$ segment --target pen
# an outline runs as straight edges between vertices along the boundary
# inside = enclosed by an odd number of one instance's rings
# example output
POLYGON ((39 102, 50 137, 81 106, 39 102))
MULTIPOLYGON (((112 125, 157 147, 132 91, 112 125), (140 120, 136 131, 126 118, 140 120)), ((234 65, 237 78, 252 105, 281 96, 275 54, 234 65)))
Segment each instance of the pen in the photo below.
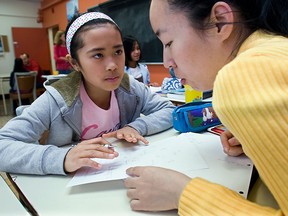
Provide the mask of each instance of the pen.
POLYGON ((108 144, 104 144, 104 148, 105 147, 109 149, 114 149, 115 146, 111 143, 113 143, 119 139, 112 137, 104 138, 103 136, 102 138, 108 142, 108 144))
POLYGON ((106 144, 103 146, 109 149, 114 149, 114 146, 113 145, 109 143, 110 144, 106 144))

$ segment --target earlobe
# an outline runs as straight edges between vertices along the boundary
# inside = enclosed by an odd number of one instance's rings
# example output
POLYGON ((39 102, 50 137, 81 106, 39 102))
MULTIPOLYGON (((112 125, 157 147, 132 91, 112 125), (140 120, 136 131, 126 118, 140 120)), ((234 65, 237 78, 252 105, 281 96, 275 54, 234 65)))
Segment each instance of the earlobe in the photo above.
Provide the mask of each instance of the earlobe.
POLYGON ((68 54, 67 53, 66 58, 70 64, 73 68, 74 70, 79 71, 80 71, 80 68, 79 68, 77 63, 76 60, 71 57, 72 56, 68 54))
POLYGON ((215 3, 211 11, 211 19, 214 20, 217 30, 218 33, 227 38, 228 38, 230 34, 231 34, 233 29, 234 15, 232 8, 226 3, 224 2, 219 2, 215 3))

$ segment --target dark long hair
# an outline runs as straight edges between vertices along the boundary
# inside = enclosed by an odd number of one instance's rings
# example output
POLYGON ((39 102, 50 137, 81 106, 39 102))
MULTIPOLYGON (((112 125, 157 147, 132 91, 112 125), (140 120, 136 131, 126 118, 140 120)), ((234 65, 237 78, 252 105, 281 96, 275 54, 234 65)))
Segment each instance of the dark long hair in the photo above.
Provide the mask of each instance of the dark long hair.
POLYGON ((15 58, 14 63, 13 71, 11 72, 10 77, 10 84, 11 90, 16 90, 14 89, 15 81, 14 76, 15 72, 27 72, 29 71, 25 69, 24 66, 23 60, 20 58, 15 58))
MULTIPOLYGON (((123 37, 123 44, 125 52, 125 66, 128 67, 129 67, 129 61, 132 61, 131 54, 131 53, 134 49, 135 44, 136 42, 139 46, 140 50, 141 51, 141 49, 139 41, 134 37, 130 35, 123 37)), ((142 56, 142 51, 141 53, 140 51, 140 56, 139 60, 140 60, 142 56)), ((138 65, 138 62, 137 63, 138 65)))
MULTIPOLYGON (((248 29, 252 32, 258 30, 262 30, 274 34, 281 35, 287 37, 288 35, 288 0, 220 0, 225 2, 235 9, 242 19, 240 22, 242 24, 248 29)), ((205 29, 212 25, 216 26, 215 23, 206 23, 205 20, 210 14, 211 10, 213 6, 219 0, 167 0, 171 10, 184 11, 193 26, 199 29, 205 29)))
MULTIPOLYGON (((256 30, 261 30, 271 34, 280 35, 288 38, 288 0, 222 0, 220 1, 225 2, 233 8, 233 12, 237 12, 240 18, 234 24, 238 26, 237 33, 238 41, 233 50, 232 54, 237 51, 237 50, 245 39, 256 30)), ((185 14, 190 23, 193 28, 198 29, 200 33, 204 33, 206 29, 212 28, 219 25, 228 23, 216 23, 212 21, 207 22, 207 18, 210 16, 211 10, 215 3, 220 2, 217 0, 167 0, 169 6, 171 11, 179 12, 185 14)))
POLYGON ((16 58, 14 61, 13 73, 14 72, 24 72, 28 71, 24 68, 24 64, 22 59, 20 58, 16 58))

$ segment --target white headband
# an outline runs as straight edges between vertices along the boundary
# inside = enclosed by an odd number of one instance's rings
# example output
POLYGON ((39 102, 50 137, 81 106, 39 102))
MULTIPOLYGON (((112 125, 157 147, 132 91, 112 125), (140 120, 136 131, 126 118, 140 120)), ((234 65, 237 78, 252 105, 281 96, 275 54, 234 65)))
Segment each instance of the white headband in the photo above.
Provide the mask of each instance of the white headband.
POLYGON ((105 19, 113 22, 117 27, 117 25, 110 17, 103 13, 99 12, 88 12, 90 13, 86 13, 77 18, 70 26, 67 32, 66 39, 66 46, 69 53, 70 55, 70 47, 72 39, 77 30, 86 23, 92 20, 97 19, 105 19))

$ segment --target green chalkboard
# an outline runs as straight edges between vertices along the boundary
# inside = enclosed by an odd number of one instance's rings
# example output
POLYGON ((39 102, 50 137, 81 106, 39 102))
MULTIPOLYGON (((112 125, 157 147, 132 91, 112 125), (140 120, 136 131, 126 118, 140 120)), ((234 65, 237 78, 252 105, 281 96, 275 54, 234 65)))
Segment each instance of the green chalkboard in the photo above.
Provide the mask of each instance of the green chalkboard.
POLYGON ((88 11, 99 11, 104 13, 110 16, 119 26, 122 31, 123 36, 130 35, 134 36, 139 40, 142 50, 142 58, 141 62, 150 63, 163 63, 163 46, 152 30, 149 18, 149 14, 150 0, 113 0, 98 5, 94 7, 88 9, 88 11))

